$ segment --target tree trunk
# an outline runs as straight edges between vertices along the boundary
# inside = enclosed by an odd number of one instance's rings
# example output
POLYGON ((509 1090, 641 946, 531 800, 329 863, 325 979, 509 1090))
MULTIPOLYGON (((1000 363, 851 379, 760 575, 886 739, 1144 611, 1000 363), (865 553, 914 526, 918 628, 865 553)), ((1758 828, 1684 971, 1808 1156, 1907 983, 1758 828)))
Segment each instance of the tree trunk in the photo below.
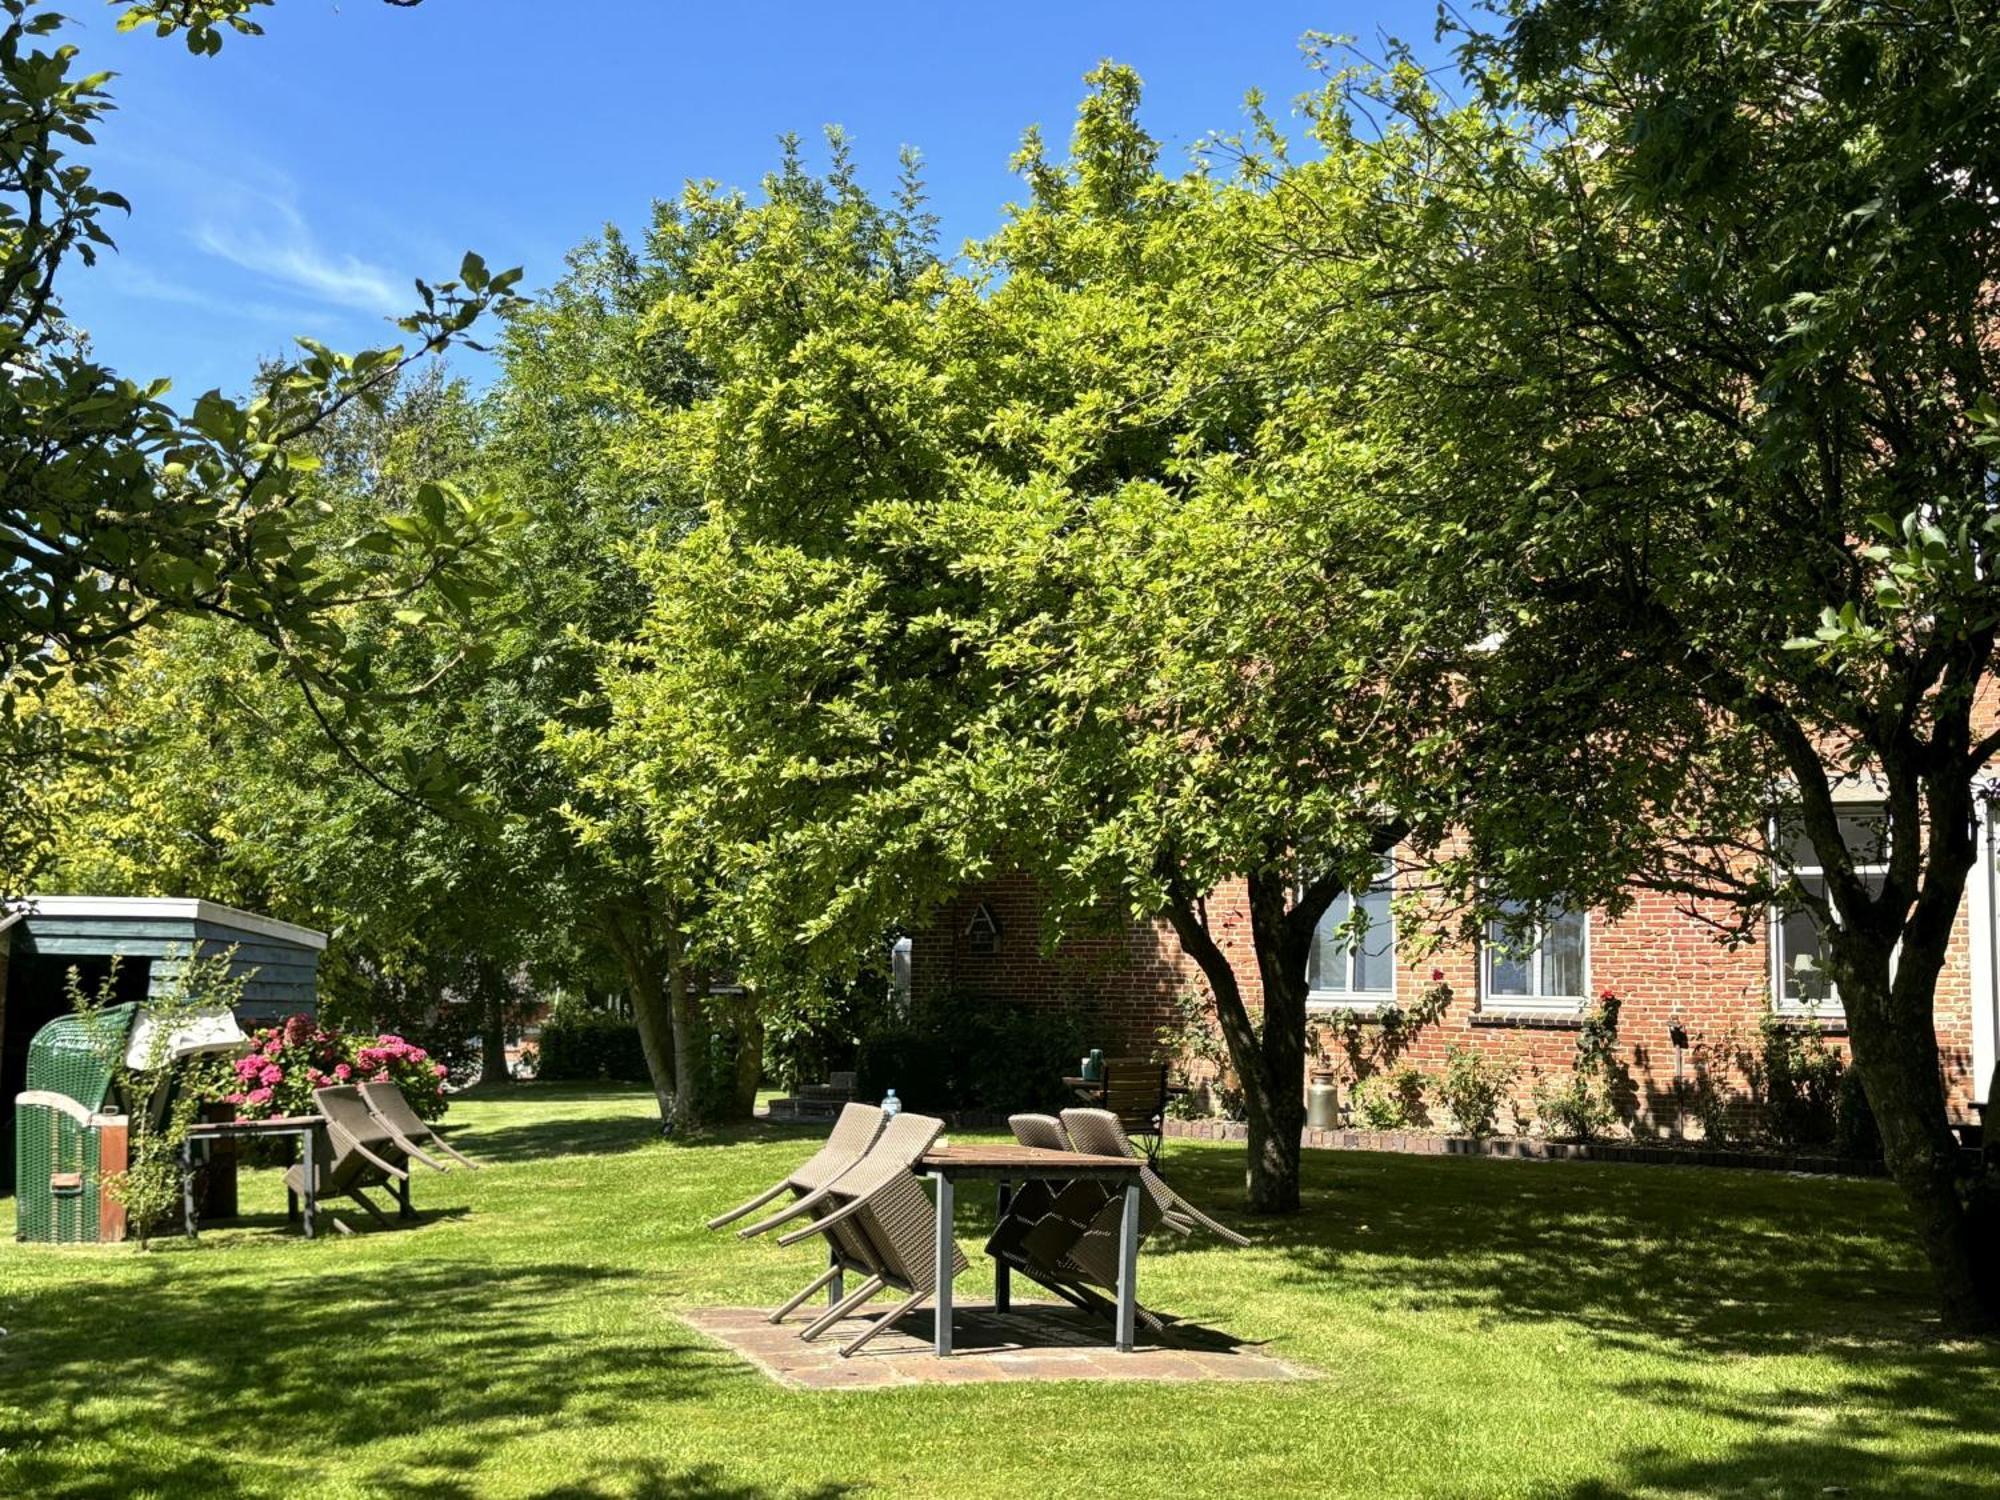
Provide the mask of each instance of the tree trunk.
POLYGON ((627 914, 607 913, 604 929, 623 972, 642 1049, 663 1127, 673 1125, 677 1061, 663 961, 647 936, 647 921, 627 914))
POLYGON ((1931 996, 1943 957, 1942 943, 1919 942, 1906 933, 1893 985, 1889 978, 1889 954, 1862 939, 1828 944, 1849 1029, 1851 1051, 1882 1138, 1885 1166, 1904 1198, 1937 1283, 1944 1329, 1953 1335, 2000 1333, 2000 1246, 1990 1212, 1974 1213, 1960 1174, 1958 1144, 1950 1128, 1940 1077, 1932 1004, 1912 1005, 1904 987, 1931 996), (1864 949, 1850 957, 1839 952, 1842 945, 1864 949))
MULTIPOLYGON (((1184 951, 1199 964, 1210 984, 1227 1048, 1242 1087, 1247 1128, 1246 1205, 1251 1212, 1275 1214, 1294 1212, 1299 1208, 1300 1141, 1304 1118, 1304 988, 1303 961, 1293 997, 1280 996, 1275 1009, 1267 979, 1262 1033, 1249 1017, 1238 978, 1193 903, 1177 898, 1168 913, 1184 951)), ((1258 902, 1253 897, 1253 930, 1258 902)))
POLYGON ((509 989, 500 966, 483 956, 476 961, 474 970, 482 1005, 481 1046, 481 1084, 488 1086, 511 1083, 512 1077, 506 1054, 506 1031, 509 989))

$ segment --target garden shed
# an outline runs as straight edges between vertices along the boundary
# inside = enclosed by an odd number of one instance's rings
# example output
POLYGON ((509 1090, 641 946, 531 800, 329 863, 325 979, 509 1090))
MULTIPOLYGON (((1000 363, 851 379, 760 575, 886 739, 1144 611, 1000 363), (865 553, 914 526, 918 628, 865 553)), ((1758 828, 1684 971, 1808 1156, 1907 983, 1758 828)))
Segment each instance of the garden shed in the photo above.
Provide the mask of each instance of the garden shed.
POLYGON ((316 1008, 318 961, 327 941, 325 933, 200 899, 67 896, 31 896, 8 904, 0 922, 0 1173, 12 1187, 14 1097, 24 1087, 29 1041, 46 1023, 70 1009, 66 977, 73 967, 85 989, 94 993, 109 977, 118 958, 114 1002, 139 1002, 170 987, 179 955, 219 956, 234 949, 233 968, 249 976, 236 1017, 246 1028, 316 1008))

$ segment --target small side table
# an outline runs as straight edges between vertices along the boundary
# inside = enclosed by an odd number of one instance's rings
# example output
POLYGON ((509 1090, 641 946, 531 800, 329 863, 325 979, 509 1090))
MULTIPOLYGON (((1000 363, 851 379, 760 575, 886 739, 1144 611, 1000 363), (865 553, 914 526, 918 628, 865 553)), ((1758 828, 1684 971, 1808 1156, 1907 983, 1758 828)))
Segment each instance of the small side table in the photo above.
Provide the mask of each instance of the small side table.
POLYGON ((181 1148, 182 1195, 185 1233, 191 1238, 197 1237, 198 1221, 194 1190, 195 1174, 194 1146, 200 1142, 262 1138, 298 1138, 301 1143, 303 1193, 288 1192, 288 1218, 294 1210, 301 1215, 303 1236, 308 1239, 316 1238, 316 1160, 324 1119, 315 1115, 196 1123, 189 1130, 181 1148))

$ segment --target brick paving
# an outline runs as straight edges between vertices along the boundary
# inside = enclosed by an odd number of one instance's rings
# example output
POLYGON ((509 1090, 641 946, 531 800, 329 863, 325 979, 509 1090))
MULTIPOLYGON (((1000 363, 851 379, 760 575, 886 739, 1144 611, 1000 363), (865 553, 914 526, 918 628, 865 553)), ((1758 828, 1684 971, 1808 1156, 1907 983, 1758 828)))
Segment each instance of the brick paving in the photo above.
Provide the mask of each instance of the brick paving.
POLYGON ((763 1310, 740 1307, 696 1308, 679 1315, 691 1328, 731 1350, 783 1385, 816 1390, 845 1390, 937 1384, 1074 1380, 1191 1381, 1277 1381, 1313 1378, 1313 1372, 1272 1357, 1259 1348, 1196 1325, 1171 1325, 1164 1339, 1141 1332, 1141 1346, 1124 1355, 1111 1348, 1107 1325, 1060 1303, 1028 1303, 1017 1299, 1011 1312, 998 1314, 990 1304, 959 1302, 955 1310, 953 1357, 939 1361, 932 1352, 934 1325, 928 1309, 913 1313, 846 1360, 836 1350, 871 1321, 859 1315, 843 1321, 809 1344, 797 1336, 811 1317, 802 1309, 781 1326, 770 1325, 763 1310))

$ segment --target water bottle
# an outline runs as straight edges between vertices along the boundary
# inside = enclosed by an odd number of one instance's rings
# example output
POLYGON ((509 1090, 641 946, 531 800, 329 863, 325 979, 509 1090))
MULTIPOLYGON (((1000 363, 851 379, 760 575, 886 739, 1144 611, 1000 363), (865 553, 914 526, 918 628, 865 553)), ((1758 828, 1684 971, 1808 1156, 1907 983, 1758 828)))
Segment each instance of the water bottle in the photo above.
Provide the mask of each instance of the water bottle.
POLYGON ((895 1089, 891 1088, 887 1090, 881 1105, 882 1112, 885 1116, 894 1117, 900 1113, 902 1105, 895 1089))

